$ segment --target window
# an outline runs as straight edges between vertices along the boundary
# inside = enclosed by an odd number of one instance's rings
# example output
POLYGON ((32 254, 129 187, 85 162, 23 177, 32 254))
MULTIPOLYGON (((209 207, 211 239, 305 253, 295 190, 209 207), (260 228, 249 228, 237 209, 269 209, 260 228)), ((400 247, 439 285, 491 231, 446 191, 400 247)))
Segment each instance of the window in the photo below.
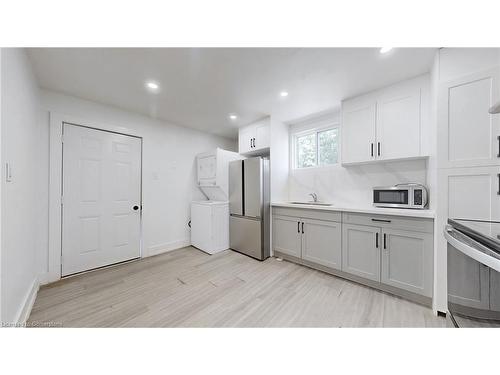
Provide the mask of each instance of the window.
POLYGON ((295 162, 295 168, 307 168, 312 167, 332 165, 338 163, 338 127, 331 128, 300 133, 294 136, 295 162))

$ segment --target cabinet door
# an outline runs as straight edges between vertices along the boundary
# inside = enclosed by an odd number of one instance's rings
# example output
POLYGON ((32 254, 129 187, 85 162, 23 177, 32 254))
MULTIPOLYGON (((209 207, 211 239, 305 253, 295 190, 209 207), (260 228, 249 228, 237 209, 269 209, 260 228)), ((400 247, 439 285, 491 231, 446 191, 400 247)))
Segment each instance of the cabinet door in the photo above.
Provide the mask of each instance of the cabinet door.
POLYGON ((448 244, 447 264, 448 290, 448 302, 463 306, 481 309, 489 309, 489 268, 457 250, 448 244))
POLYGON ((438 198, 447 203, 447 209, 446 216, 452 218, 463 218, 479 220, 500 220, 500 196, 498 193, 500 190, 500 179, 498 175, 500 172, 500 167, 479 167, 477 168, 459 168, 440 171, 440 194, 438 198))
POLYGON ((304 226, 304 231, 302 235, 302 259, 303 259, 335 269, 341 269, 341 223, 309 219, 302 219, 304 226))
POLYGON ((373 227, 349 224, 343 224, 342 251, 342 271, 376 281, 380 281, 380 245, 381 229, 373 227))
POLYGON ((274 251, 300 258, 301 256, 301 222, 300 218, 273 215, 273 239, 272 237, 274 251))
POLYGON ((270 147, 270 128, 269 123, 270 122, 266 121, 265 122, 257 124, 255 127, 255 145, 254 150, 258 150, 265 149, 270 147))
POLYGON ((242 154, 247 153, 253 151, 253 139, 255 136, 255 128, 252 126, 248 126, 239 130, 239 153, 242 154))
POLYGON ((438 108, 438 160, 440 168, 500 165, 500 146, 498 136, 500 136, 500 115, 492 115, 488 113, 489 108, 500 100, 500 68, 498 68, 463 77, 459 79, 444 83, 440 86, 438 108))
POLYGON ((382 252, 381 282, 396 287, 432 298, 433 290, 433 235, 428 233, 424 233, 390 229, 383 229, 381 242, 382 252))
POLYGON ((383 160, 414 157, 420 156, 421 122, 421 89, 413 89, 410 91, 406 91, 394 93, 382 97, 377 100, 376 149, 376 153, 377 159, 383 160))
POLYGON ((490 268, 490 308, 493 312, 494 311, 500 312, 500 273, 490 268))
POLYGON ((358 105, 344 104, 342 112, 342 126, 341 130, 342 136, 342 163, 352 163, 369 161, 374 159, 375 151, 375 143, 376 105, 374 101, 369 101, 358 105))

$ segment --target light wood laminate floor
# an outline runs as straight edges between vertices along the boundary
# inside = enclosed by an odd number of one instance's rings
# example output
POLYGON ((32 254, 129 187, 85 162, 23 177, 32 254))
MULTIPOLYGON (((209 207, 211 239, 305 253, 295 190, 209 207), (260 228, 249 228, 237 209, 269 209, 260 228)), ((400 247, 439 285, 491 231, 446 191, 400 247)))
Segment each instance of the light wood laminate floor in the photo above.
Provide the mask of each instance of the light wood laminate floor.
POLYGON ((446 327, 446 322, 444 318, 434 316, 431 309, 367 287, 299 265, 273 258, 260 262, 230 250, 211 256, 191 247, 113 267, 83 274, 40 288, 29 320, 30 324, 69 327, 446 327))

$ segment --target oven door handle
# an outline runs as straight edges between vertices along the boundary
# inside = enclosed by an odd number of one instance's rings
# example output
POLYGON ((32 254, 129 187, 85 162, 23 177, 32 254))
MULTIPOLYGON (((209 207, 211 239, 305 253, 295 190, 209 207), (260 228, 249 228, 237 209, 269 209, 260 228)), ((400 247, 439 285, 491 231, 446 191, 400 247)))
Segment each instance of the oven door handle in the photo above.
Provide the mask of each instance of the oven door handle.
POLYGON ((487 248, 465 235, 459 232, 454 229, 450 225, 446 225, 444 229, 444 236, 448 243, 461 252, 482 264, 483 264, 499 272, 500 272, 500 260, 487 254, 464 242, 460 241, 457 237, 467 238, 469 242, 470 240, 475 246, 487 248))

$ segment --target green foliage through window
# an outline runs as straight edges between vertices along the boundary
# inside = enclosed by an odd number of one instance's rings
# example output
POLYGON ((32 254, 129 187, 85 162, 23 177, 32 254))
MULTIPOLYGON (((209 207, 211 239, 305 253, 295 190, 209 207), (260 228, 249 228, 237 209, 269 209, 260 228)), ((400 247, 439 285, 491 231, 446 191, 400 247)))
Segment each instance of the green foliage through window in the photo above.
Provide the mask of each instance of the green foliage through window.
POLYGON ((338 162, 338 149, 339 145, 338 134, 338 128, 330 128, 332 129, 323 130, 302 135, 297 135, 295 138, 296 162, 296 168, 305 168, 319 166, 323 166, 335 164, 338 162))
POLYGON ((316 165, 316 158, 317 154, 316 149, 316 133, 296 137, 298 138, 296 139, 297 149, 297 164, 298 168, 302 168, 311 167, 316 165))

